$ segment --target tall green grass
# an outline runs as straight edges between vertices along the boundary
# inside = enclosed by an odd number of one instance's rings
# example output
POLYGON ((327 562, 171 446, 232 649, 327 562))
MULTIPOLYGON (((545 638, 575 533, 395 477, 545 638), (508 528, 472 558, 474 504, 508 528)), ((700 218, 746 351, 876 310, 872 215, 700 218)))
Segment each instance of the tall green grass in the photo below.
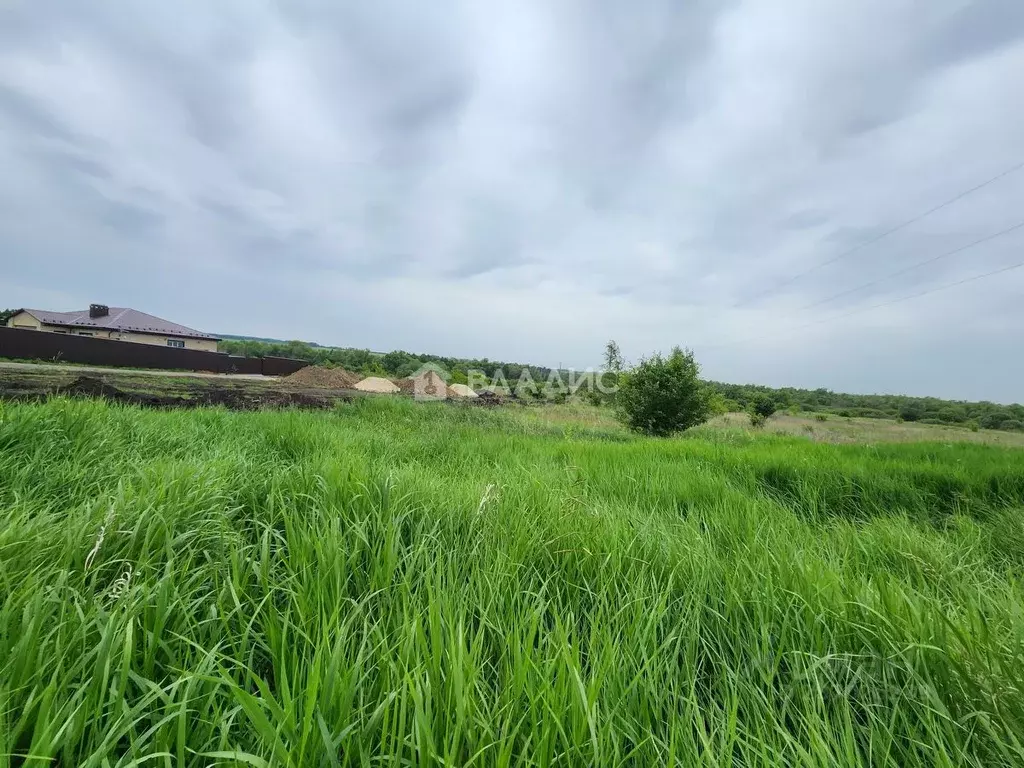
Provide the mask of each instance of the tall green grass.
POLYGON ((980 446, 829 446, 776 437, 747 438, 709 433, 671 441, 542 426, 508 412, 364 399, 329 413, 156 412, 73 400, 0 408, 0 766, 695 765, 715 766, 842 765, 1010 766, 1024 764, 1024 525, 1024 454, 980 446))

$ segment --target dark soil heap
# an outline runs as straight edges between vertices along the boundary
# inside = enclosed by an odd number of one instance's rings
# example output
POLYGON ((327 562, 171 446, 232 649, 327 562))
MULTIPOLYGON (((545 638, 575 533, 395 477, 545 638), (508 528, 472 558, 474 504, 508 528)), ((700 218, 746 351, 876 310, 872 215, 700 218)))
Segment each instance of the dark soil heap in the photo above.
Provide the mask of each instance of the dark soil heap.
POLYGON ((333 389, 351 389, 363 378, 342 368, 331 368, 320 366, 308 366, 284 378, 281 382, 302 387, 333 389))

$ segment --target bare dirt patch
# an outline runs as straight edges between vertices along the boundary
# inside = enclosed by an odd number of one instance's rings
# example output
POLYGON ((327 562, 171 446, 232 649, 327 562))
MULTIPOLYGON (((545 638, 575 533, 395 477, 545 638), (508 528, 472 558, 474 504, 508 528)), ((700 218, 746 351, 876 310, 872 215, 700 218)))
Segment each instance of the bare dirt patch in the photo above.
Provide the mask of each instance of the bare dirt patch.
POLYGON ((88 376, 80 376, 63 390, 63 394, 78 397, 103 398, 108 400, 150 407, 183 408, 222 406, 230 410, 258 410, 266 408, 297 407, 311 409, 329 408, 332 404, 333 399, 301 392, 270 390, 258 391, 211 386, 194 388, 184 396, 180 395, 145 393, 124 391, 99 379, 88 376))
POLYGON ((331 408, 336 401, 351 399, 352 394, 314 390, 282 389, 273 382, 225 380, 112 373, 108 375, 75 375, 73 368, 67 371, 7 372, 0 376, 0 399, 19 401, 41 401, 53 396, 67 396, 79 398, 101 398, 113 402, 156 408, 189 408, 219 406, 232 410, 246 411, 292 407, 307 409, 331 408))

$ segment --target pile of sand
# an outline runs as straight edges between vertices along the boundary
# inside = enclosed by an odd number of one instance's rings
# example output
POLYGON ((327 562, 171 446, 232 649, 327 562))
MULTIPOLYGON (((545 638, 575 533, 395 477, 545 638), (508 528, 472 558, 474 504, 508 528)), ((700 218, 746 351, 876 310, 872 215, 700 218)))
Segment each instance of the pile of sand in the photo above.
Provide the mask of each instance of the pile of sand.
POLYGON ((286 377, 282 381, 298 386, 331 389, 352 389, 359 382, 361 377, 342 368, 331 368, 320 366, 308 366, 286 377))
POLYGON ((401 392, 400 388, 393 382, 387 379, 378 377, 369 377, 355 384, 354 389, 365 392, 376 393, 387 393, 389 394, 401 392))
POLYGON ((447 396, 446 381, 435 371, 429 370, 415 377, 410 377, 399 381, 398 385, 403 393, 409 394, 421 399, 443 399, 447 396))
POLYGON ((480 396, 471 388, 465 384, 453 384, 448 386, 448 390, 449 396, 467 398, 476 398, 480 396))

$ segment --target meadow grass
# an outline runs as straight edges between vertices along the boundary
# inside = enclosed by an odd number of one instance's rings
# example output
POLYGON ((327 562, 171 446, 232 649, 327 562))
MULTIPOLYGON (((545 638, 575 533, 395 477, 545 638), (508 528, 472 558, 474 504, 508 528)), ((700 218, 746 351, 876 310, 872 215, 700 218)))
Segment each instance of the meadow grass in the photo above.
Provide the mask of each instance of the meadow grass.
POLYGON ((330 412, 145 411, 86 400, 0 406, 0 766, 380 766, 632 766, 1019 765, 1024 763, 1024 452, 971 444, 825 445, 794 437, 711 430, 672 440, 637 439, 620 430, 538 419, 532 413, 364 398, 330 412))

